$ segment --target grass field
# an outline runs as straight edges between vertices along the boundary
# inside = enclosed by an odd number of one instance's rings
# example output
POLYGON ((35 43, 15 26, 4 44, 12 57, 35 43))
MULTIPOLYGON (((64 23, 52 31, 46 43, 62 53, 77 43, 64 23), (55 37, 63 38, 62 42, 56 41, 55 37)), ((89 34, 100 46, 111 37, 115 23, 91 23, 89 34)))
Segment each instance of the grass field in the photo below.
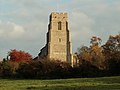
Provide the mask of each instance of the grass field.
POLYGON ((120 76, 116 77, 110 77, 94 78, 84 78, 68 79, 63 79, 47 80, 16 80, 4 79, 0 79, 0 90, 120 90, 120 76))

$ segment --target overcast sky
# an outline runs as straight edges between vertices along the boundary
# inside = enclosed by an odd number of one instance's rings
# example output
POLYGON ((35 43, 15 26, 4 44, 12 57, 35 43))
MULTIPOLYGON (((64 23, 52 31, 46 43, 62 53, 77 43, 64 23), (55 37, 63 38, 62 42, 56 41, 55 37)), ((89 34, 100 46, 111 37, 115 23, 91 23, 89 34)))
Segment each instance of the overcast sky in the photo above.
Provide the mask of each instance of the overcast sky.
POLYGON ((67 12, 69 15, 69 23, 72 39, 73 51, 74 53, 77 49, 77 48, 83 45, 89 45, 90 39, 93 36, 98 36, 102 38, 103 42, 103 43, 108 39, 109 35, 114 35, 118 34, 119 31, 120 33, 120 0, 0 0, 0 57, 6 57, 7 53, 10 49, 14 49, 23 50, 28 52, 33 55, 33 57, 37 56, 41 48, 45 45, 46 41, 46 35, 48 22, 49 16, 51 12, 67 12))

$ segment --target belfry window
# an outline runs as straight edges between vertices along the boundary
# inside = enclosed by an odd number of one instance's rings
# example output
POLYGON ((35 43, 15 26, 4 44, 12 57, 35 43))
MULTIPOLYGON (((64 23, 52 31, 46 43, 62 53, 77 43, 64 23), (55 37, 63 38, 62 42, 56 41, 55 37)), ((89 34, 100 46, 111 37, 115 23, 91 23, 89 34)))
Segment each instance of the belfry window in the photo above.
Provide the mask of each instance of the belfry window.
POLYGON ((61 30, 62 28, 62 23, 60 22, 58 22, 58 30, 61 30))

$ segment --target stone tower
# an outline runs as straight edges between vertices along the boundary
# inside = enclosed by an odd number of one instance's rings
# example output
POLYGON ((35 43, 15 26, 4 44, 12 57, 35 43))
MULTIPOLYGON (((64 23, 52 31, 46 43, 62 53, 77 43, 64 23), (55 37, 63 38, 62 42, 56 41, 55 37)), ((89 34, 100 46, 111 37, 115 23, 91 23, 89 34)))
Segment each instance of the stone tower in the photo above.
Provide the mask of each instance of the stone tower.
POLYGON ((60 60, 64 62, 67 62, 71 64, 72 58, 72 48, 70 34, 68 23, 68 17, 67 13, 51 13, 49 21, 47 36, 47 42, 46 46, 42 49, 41 50, 40 55, 39 53, 39 57, 46 56, 50 59, 60 60))

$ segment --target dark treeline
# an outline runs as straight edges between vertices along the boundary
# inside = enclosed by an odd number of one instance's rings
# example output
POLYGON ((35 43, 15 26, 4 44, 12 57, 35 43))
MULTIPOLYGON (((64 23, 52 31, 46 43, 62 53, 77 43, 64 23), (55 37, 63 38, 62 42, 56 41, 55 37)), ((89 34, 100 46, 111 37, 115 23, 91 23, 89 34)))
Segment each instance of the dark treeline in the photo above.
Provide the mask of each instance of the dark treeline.
POLYGON ((52 59, 52 61, 45 59, 37 61, 25 62, 1 62, 0 65, 1 63, 0 68, 0 76, 3 78, 24 78, 28 79, 32 78, 30 79, 35 78, 43 79, 58 78, 66 78, 71 76, 72 75, 71 72, 72 68, 69 64, 58 61, 53 61, 52 59))
POLYGON ((80 48, 78 50, 75 54, 74 57, 74 67, 73 67, 67 63, 56 60, 49 60, 45 58, 44 58, 40 60, 35 60, 37 61, 32 60, 32 56, 28 53, 26 53, 23 51, 12 50, 9 52, 8 53, 7 59, 2 59, 4 60, 0 62, 0 77, 3 78, 9 78, 34 79, 44 79, 63 78, 68 78, 87 77, 96 77, 109 76, 120 75, 120 34, 119 34, 115 36, 110 36, 106 43, 103 45, 101 45, 101 41, 102 41, 100 38, 96 37, 95 36, 91 38, 90 45, 89 47, 85 46, 83 46, 80 48))

